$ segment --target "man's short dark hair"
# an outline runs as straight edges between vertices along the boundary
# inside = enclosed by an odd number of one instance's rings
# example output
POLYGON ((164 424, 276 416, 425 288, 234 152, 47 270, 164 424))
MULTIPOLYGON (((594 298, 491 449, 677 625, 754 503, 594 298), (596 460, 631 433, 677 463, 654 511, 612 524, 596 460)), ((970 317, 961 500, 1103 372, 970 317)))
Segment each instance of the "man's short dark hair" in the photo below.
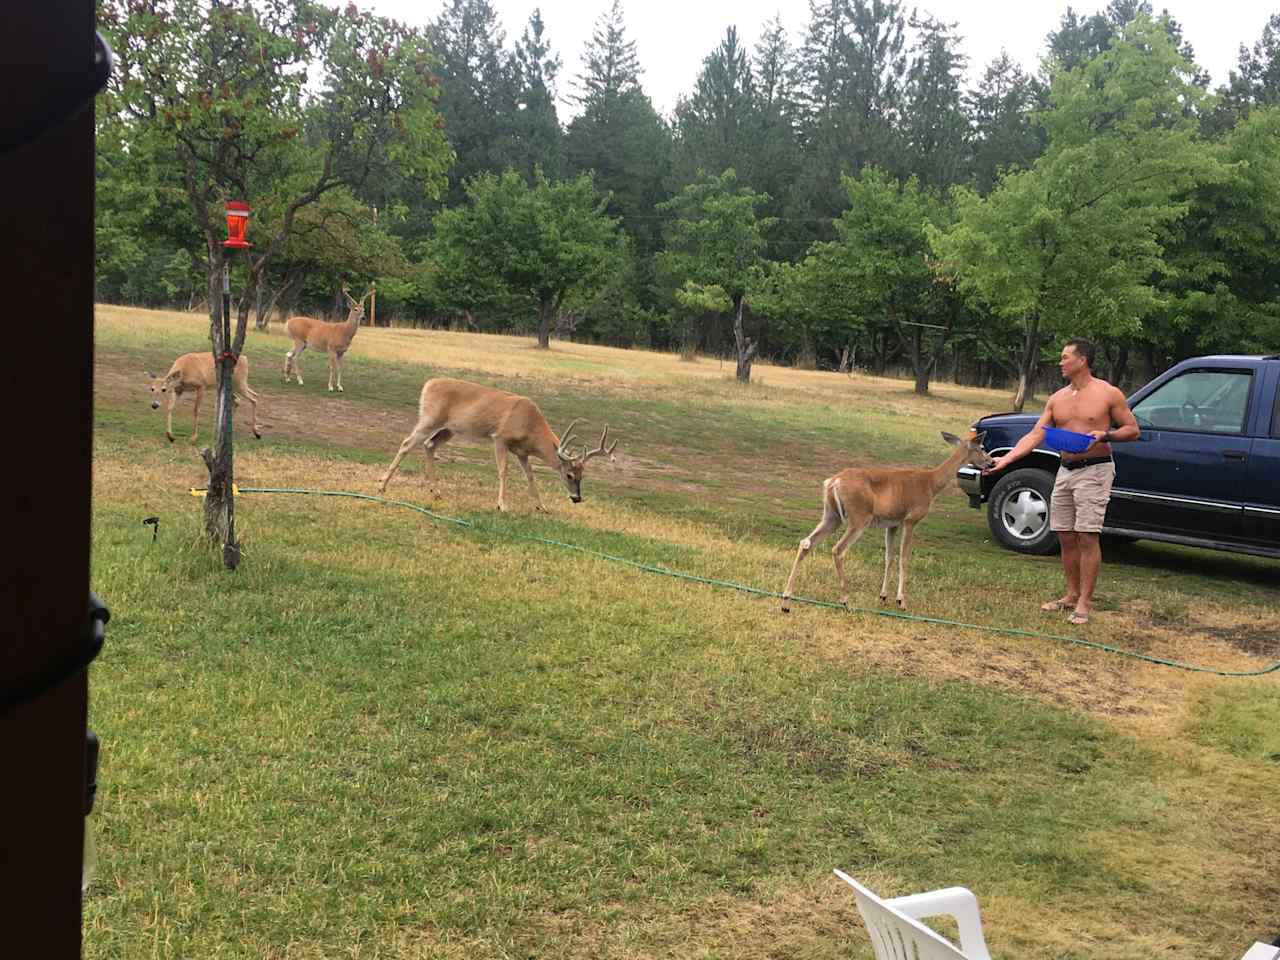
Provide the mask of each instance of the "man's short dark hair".
POLYGON ((1065 346, 1073 347, 1078 355, 1083 357, 1086 361, 1087 366, 1091 369, 1096 350, 1095 345, 1089 340, 1082 338, 1073 338, 1065 342, 1065 346))

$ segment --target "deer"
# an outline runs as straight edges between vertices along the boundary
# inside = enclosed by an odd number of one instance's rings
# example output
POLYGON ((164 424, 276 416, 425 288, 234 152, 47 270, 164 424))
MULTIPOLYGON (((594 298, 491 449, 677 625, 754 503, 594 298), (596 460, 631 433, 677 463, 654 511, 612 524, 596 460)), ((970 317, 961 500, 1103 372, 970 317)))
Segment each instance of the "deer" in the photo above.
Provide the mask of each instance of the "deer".
POLYGON ((514 455, 524 472, 537 510, 545 511, 534 480, 529 456, 536 456, 558 473, 573 504, 581 502, 581 483, 585 465, 595 457, 607 455, 613 463, 617 440, 607 446, 608 427, 606 423, 596 448, 575 453, 568 450, 572 432, 581 419, 574 419, 561 437, 557 437, 535 403, 529 398, 457 379, 435 378, 426 380, 420 394, 418 420, 378 484, 378 493, 383 493, 406 454, 420 443, 424 449, 427 485, 435 487, 435 450, 455 436, 478 440, 493 439, 499 479, 498 510, 507 511, 506 494, 508 455, 514 455))
POLYGON ((897 538, 898 582, 896 601, 898 608, 906 610, 906 573, 915 526, 926 516, 939 493, 949 485, 962 462, 977 466, 989 466, 994 462, 982 447, 983 435, 972 431, 963 439, 944 431, 941 438, 957 448, 942 464, 934 468, 848 468, 823 481, 823 516, 810 534, 802 539, 781 600, 781 611, 788 614, 800 563, 814 546, 827 534, 846 524, 848 529, 833 547, 833 558, 840 584, 842 605, 848 605, 848 591, 842 557, 870 526, 885 529, 885 568, 879 598, 881 603, 887 602, 890 572, 897 538))
MULTIPOLYGON (((194 442, 198 436, 199 414, 200 404, 206 389, 217 387, 217 373, 211 352, 204 351, 184 354, 176 359, 163 378, 147 371, 152 410, 160 408, 162 396, 167 399, 167 417, 166 436, 170 442, 174 442, 173 427, 173 413, 178 399, 187 391, 194 391, 193 428, 190 440, 194 442)), ((249 400, 252 407, 252 428, 255 438, 261 438, 257 416, 258 394, 248 386, 248 359, 242 355, 237 359, 232 378, 233 402, 239 406, 242 397, 249 400)))
POLYGON ((374 291, 372 284, 360 302, 351 297, 348 287, 344 284, 341 290, 349 306, 349 314, 344 322, 328 322, 301 315, 289 317, 286 323, 286 331, 293 341, 293 349, 286 353, 284 367, 284 381, 287 385, 292 372, 299 386, 303 385, 299 362, 300 356, 308 347, 327 352, 329 359, 329 392, 335 391, 344 393, 341 378, 342 360, 365 316, 365 303, 374 291))

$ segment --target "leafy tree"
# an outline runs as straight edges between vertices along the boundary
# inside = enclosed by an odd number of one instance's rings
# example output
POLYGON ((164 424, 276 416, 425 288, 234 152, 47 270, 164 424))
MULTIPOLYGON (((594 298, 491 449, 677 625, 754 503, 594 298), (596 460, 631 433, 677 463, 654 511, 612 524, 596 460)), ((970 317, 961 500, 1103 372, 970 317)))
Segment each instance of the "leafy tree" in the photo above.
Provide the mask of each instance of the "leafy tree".
MULTIPOLYGON (((339 293, 342 281, 361 288, 376 280, 406 279, 410 268, 396 237, 390 235, 376 222, 370 209, 345 189, 328 192, 316 202, 299 210, 287 240, 264 273, 263 280, 256 289, 255 308, 257 329, 266 329, 272 309, 279 309, 282 313, 296 304, 309 280, 319 277, 328 287, 329 297, 339 293)), ((284 211, 277 204, 256 212, 261 226, 269 234, 284 211)), ((379 288, 379 304, 383 304, 382 292, 379 288)))
POLYGON ((454 274, 474 274, 484 285, 476 290, 483 293, 497 285, 537 306, 539 348, 548 348, 552 322, 566 297, 574 293, 589 295, 607 279, 609 268, 617 262, 621 245, 616 221, 605 214, 606 200, 598 194, 589 174, 571 180, 550 182, 537 170, 532 187, 518 174, 509 170, 500 177, 485 173, 467 185, 469 204, 441 211, 435 219, 436 237, 431 248, 441 263, 454 268, 454 274), (459 264, 467 264, 465 272, 456 270, 459 264))
POLYGON ((1144 349, 1162 354, 1186 355, 1195 352, 1268 352, 1280 349, 1280 109, 1280 105, 1256 107, 1214 146, 1229 174, 1224 180, 1205 183, 1191 193, 1189 215, 1174 225, 1167 240, 1169 271, 1161 287, 1168 295, 1137 342, 1144 349))
POLYGON ((719 287, 731 305, 737 358, 736 376, 741 383, 749 382, 752 363, 758 348, 757 342, 746 336, 743 325, 743 307, 749 287, 761 270, 765 231, 773 221, 757 217, 757 211, 769 198, 744 187, 738 187, 736 174, 731 167, 719 176, 702 175, 673 198, 658 207, 674 217, 668 227, 668 245, 663 257, 673 276, 697 285, 719 287))
POLYGON ((835 223, 838 239, 833 243, 814 245, 813 258, 828 265, 828 273, 839 275, 850 305, 865 322, 883 319, 892 330, 912 362, 916 393, 927 394, 930 379, 951 332, 948 321, 955 315, 946 293, 948 285, 939 283, 927 256, 929 246, 926 227, 943 228, 949 213, 937 195, 912 178, 901 184, 875 167, 868 167, 856 178, 846 178, 844 184, 850 204, 835 223))
POLYGON ((287 240, 298 211, 343 185, 355 189, 371 178, 409 177, 428 193, 440 184, 451 155, 436 124, 434 79, 424 42, 415 32, 391 21, 360 13, 352 3, 340 12, 306 0, 225 0, 211 5, 199 0, 100 0, 99 18, 119 56, 105 97, 99 120, 132 149, 169 153, 181 174, 186 196, 207 252, 211 342, 220 365, 214 456, 204 451, 211 478, 205 508, 207 534, 223 544, 224 563, 233 568, 238 562, 230 485, 232 480, 230 373, 243 345, 251 297, 243 297, 233 341, 223 335, 219 284, 224 260, 221 203, 233 197, 264 207, 270 198, 284 203, 275 233, 259 240, 249 259, 248 283, 251 290, 287 240), (322 88, 313 94, 306 85, 308 66, 319 66, 322 88))
POLYGON ((985 200, 969 190, 957 192, 957 221, 949 230, 931 229, 931 240, 938 255, 958 276, 961 290, 1019 327, 1022 335, 1017 408, 1025 402, 1045 333, 1122 337, 1137 334, 1160 298, 1154 281, 1167 271, 1160 239, 1163 229, 1186 214, 1188 189, 1221 177, 1221 167, 1198 136, 1196 119, 1186 110, 1204 98, 1192 71, 1162 26, 1140 15, 1106 51, 1077 70, 1058 72, 1050 92, 1050 109, 1041 117, 1048 137, 1047 151, 1029 170, 1008 174, 985 200))

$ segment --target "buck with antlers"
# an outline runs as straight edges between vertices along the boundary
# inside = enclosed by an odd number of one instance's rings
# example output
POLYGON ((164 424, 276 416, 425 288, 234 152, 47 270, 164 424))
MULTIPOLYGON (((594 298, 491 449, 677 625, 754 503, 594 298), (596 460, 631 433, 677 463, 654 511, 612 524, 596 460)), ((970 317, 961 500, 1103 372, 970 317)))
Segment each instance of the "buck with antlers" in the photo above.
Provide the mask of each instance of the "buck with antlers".
POLYGON ((558 473, 573 503, 581 502, 581 482, 586 463, 596 456, 607 455, 613 460, 617 441, 607 447, 607 424, 595 449, 570 453, 568 446, 576 420, 572 422, 561 438, 556 436, 534 402, 525 397, 454 379, 437 378, 426 381, 420 395, 418 421, 380 481, 378 491, 382 493, 407 453, 420 443, 424 448, 427 483, 435 486, 434 450, 453 437, 493 440, 499 477, 498 507, 505 512, 508 453, 516 457, 528 481, 530 493, 539 511, 544 509, 535 484, 529 456, 537 456, 558 473))
MULTIPOLYGON (((217 373, 211 351, 186 353, 176 359, 166 375, 159 377, 148 371, 152 409, 159 409, 162 397, 167 399, 167 420, 166 435, 170 442, 174 442, 173 427, 173 411, 179 396, 188 391, 194 391, 193 431, 189 439, 196 441, 198 434, 198 418, 200 405, 205 389, 216 388, 217 373)), ((232 383, 234 404, 239 405, 242 397, 248 400, 252 407, 252 427, 255 438, 261 438, 257 417, 258 395, 247 385, 248 359, 242 355, 237 360, 233 373, 232 383)))
POLYGON ((897 606, 904 609, 906 571, 914 529, 927 514, 936 496, 952 482, 957 468, 964 462, 977 466, 988 466, 993 462, 982 446, 982 435, 971 432, 963 439, 943 431, 942 438, 957 448, 945 462, 933 469, 887 468, 849 468, 823 481, 823 516, 817 527, 802 540, 782 597, 781 610, 788 613, 800 563, 817 542, 845 523, 848 528, 833 549, 833 558, 840 583, 842 603, 848 604, 848 591, 843 564, 843 555, 870 526, 885 528, 885 565, 880 597, 881 603, 886 601, 897 532, 898 577, 897 606))
POLYGON ((294 344, 293 349, 286 353, 284 367, 284 382, 288 384, 291 373, 295 376, 298 384, 303 385, 299 362, 300 356, 308 348, 327 352, 329 359, 329 391, 342 392, 341 373, 342 360, 365 316, 365 303, 374 291, 372 284, 360 302, 351 297, 348 288, 345 284, 342 292, 350 307, 346 322, 328 322, 305 316, 293 316, 286 321, 286 330, 294 344))

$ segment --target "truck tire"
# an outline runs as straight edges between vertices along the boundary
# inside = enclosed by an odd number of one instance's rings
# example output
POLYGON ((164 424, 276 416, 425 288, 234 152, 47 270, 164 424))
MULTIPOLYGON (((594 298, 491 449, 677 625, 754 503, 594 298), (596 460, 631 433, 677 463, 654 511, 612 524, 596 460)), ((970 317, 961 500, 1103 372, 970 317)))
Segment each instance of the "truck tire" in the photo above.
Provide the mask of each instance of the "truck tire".
POLYGON ((1001 478, 994 486, 988 499, 988 524, 994 538, 1005 548, 1025 554, 1044 555, 1056 552, 1059 548, 1058 536, 1050 529, 1049 517, 1050 500, 1055 478, 1050 472, 1036 468, 1024 468, 1012 472, 1001 478))

